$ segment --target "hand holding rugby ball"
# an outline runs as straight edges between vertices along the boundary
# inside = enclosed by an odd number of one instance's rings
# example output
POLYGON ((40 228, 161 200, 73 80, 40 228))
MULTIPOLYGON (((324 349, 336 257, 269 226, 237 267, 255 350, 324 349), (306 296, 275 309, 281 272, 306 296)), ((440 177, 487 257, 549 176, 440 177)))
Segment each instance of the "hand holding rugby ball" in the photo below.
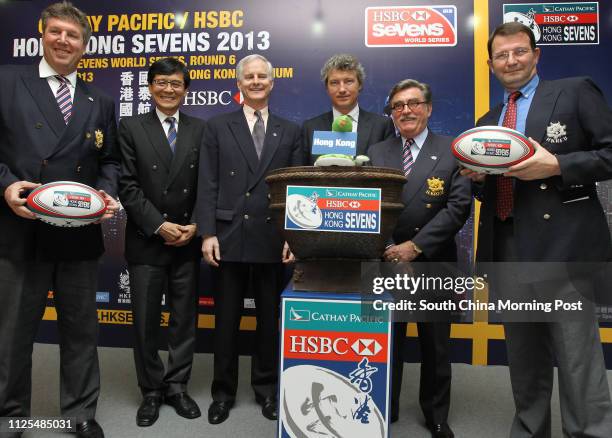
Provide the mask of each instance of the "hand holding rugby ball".
POLYGON ((80 183, 68 181, 57 181, 39 186, 29 194, 26 201, 26 207, 44 222, 55 226, 66 227, 80 227, 97 221, 103 216, 107 208, 106 202, 99 192, 91 187, 80 183))
POLYGON ((479 173, 494 174, 502 174, 507 172, 508 168, 533 156, 535 152, 535 147, 527 137, 515 130, 498 126, 481 126, 466 131, 454 139, 451 145, 452 152, 461 166, 479 173))

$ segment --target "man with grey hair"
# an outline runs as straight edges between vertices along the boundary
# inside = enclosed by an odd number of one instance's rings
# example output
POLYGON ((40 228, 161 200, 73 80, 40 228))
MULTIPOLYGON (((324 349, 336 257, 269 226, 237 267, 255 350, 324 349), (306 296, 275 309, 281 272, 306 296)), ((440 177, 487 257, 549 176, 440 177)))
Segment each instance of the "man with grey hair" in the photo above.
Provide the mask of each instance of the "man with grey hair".
MULTIPOLYGON (((370 157, 373 165, 402 169, 408 180, 402 191, 402 200, 404 207, 392 236, 394 244, 387 248, 384 254, 385 260, 392 262, 420 262, 413 268, 430 275, 438 271, 441 262, 454 264, 457 260, 457 249, 454 238, 469 216, 471 203, 471 192, 470 181, 459 174, 459 170, 450 148, 451 138, 438 135, 429 131, 427 124, 432 112, 431 92, 429 85, 407 78, 395 85, 389 93, 388 104, 392 118, 402 137, 388 139, 370 147, 370 157)), ((450 319, 446 314, 422 316, 417 323, 422 362, 421 369, 419 402, 432 438, 453 438, 453 433, 447 423, 450 404, 451 368, 448 347, 450 332, 450 319)), ((391 423, 399 419, 399 402, 402 380, 403 358, 406 324, 405 320, 395 324, 392 373, 391 423)), ((433 299, 431 294, 423 298, 433 299)))
POLYGON ((236 67, 237 85, 245 99, 241 110, 211 118, 205 127, 200 160, 196 212, 198 232, 203 236, 202 251, 204 259, 212 267, 217 280, 215 294, 214 375, 211 389, 213 401, 208 410, 208 423, 219 424, 226 420, 235 401, 238 373, 238 343, 243 294, 250 290, 255 298, 257 325, 251 372, 251 381, 256 400, 262 407, 262 415, 271 420, 277 420, 278 350, 278 326, 280 293, 284 286, 283 263, 291 262, 293 257, 277 228, 268 209, 268 187, 265 181, 266 174, 274 169, 302 164, 303 156, 299 126, 269 113, 268 104, 273 87, 272 66, 262 55, 253 54, 243 58, 236 67))
POLYGON ((40 222, 25 206, 27 192, 41 184, 63 180, 77 181, 98 189, 109 207, 102 220, 112 217, 119 205, 112 197, 116 195, 120 160, 116 148, 116 124, 113 99, 77 78, 77 65, 84 53, 91 31, 85 14, 68 2, 51 4, 42 14, 42 32, 43 58, 34 66, 0 66, 0 188, 5 200, 0 206, 0 310, 0 417, 30 417, 32 358, 33 342, 47 302, 48 291, 53 290, 59 333, 60 355, 60 406, 62 416, 75 421, 77 437, 103 437, 103 432, 95 417, 100 381, 97 347, 98 325, 96 303, 99 258, 104 250, 102 230, 99 223, 77 228, 59 228, 40 222))
POLYGON ((395 131, 392 123, 389 118, 366 111, 358 105, 359 92, 364 88, 365 72, 363 67, 355 56, 347 54, 337 54, 328 59, 321 70, 321 79, 325 86, 332 104, 332 110, 305 121, 302 129, 305 146, 304 150, 306 164, 313 163, 315 158, 311 154, 314 131, 330 131, 334 119, 342 115, 348 115, 352 120, 353 132, 357 132, 357 146, 356 155, 367 155, 369 146, 373 144, 395 136, 395 131))

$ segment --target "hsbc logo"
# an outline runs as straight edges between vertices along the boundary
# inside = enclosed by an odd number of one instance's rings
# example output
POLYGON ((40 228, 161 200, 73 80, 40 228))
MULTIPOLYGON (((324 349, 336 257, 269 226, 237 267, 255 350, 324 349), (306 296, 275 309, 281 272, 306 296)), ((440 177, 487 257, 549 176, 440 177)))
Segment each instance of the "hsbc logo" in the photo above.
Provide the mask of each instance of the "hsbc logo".
POLYGON ((354 200, 349 203, 349 205, 351 208, 358 209, 360 206, 361 205, 359 201, 354 200))
POLYGON ((397 6, 369 7, 365 9, 365 46, 370 47, 410 47, 433 46, 455 46, 457 42, 457 10, 455 5, 448 5, 444 6, 397 6))
POLYGON ((185 93, 184 102, 184 106, 216 106, 218 105, 225 106, 229 105, 236 100, 231 91, 227 90, 222 91, 206 90, 199 91, 189 91, 185 93))
POLYGON ((431 16, 427 11, 416 11, 412 13, 411 16, 415 21, 424 21, 428 20, 431 16))
POLYGON ((567 16, 566 19, 569 22, 575 22, 579 20, 579 17, 578 17, 574 15, 569 15, 571 16, 567 16))
POLYGON ((289 350, 290 353, 313 354, 329 354, 344 355, 348 354, 352 351, 359 356, 374 356, 381 352, 383 348, 381 344, 374 339, 357 339, 351 344, 349 339, 345 337, 335 338, 299 335, 290 335, 289 350))
POLYGON ((374 356, 379 353, 383 349, 379 342, 374 339, 360 339, 356 341, 351 345, 352 350, 357 354, 361 356, 374 356))

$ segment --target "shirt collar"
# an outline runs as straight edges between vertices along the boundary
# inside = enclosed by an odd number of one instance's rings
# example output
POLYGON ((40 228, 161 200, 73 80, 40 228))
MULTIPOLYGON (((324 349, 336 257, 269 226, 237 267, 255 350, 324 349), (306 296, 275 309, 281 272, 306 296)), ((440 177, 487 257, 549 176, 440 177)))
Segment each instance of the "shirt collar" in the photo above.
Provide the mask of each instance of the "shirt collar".
POLYGON ((169 116, 164 113, 161 111, 156 107, 155 109, 157 116, 162 124, 163 124, 168 117, 174 117, 175 119, 175 123, 178 124, 179 120, 179 110, 176 111, 173 115, 169 116))
MULTIPOLYGON (((256 117, 254 113, 255 113, 255 109, 245 104, 243 106, 243 111, 246 117, 251 119, 255 119, 256 117)), ((262 118, 264 118, 268 116, 268 106, 267 106, 259 110, 262 116, 262 118)))
MULTIPOLYGON (((58 76, 59 74, 51 67, 43 56, 39 64, 39 78, 46 78, 58 76)), ((73 88, 76 88, 77 76, 77 72, 76 70, 69 74, 64 76, 73 88)))
MULTIPOLYGON (((359 105, 355 105, 355 106, 347 115, 351 117, 351 118, 354 122, 358 123, 359 113, 359 105)), ((343 114, 339 111, 336 108, 332 107, 333 118, 335 121, 335 119, 343 114)))
MULTIPOLYGON (((414 142, 414 146, 415 146, 420 150, 421 150, 427 137, 428 133, 428 129, 426 126, 425 129, 418 134, 417 136, 413 137, 414 142)), ((403 136, 402 137, 402 145, 406 143, 407 138, 403 136)))
MULTIPOLYGON (((530 98, 532 93, 534 93, 539 83, 539 76, 536 74, 528 83, 518 90, 521 92, 521 97, 530 98)), ((511 93, 506 90, 504 92, 504 104, 507 104, 509 96, 511 93)))

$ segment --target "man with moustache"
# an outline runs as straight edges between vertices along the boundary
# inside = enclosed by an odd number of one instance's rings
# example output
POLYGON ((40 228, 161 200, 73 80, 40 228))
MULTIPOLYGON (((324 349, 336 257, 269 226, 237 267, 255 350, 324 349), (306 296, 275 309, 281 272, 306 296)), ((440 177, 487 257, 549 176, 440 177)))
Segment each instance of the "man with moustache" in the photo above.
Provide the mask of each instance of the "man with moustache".
POLYGON ((262 407, 262 415, 271 420, 277 420, 278 352, 278 326, 280 293, 284 287, 282 263, 292 262, 293 257, 271 217, 268 207, 268 188, 264 178, 268 172, 278 168, 302 164, 303 157, 299 127, 270 113, 268 104, 273 85, 273 67, 262 55, 254 54, 241 59, 236 68, 237 85, 245 99, 241 110, 212 118, 207 122, 201 154, 196 211, 198 231, 203 237, 202 250, 205 261, 215 269, 218 281, 215 296, 214 373, 211 391, 213 400, 208 411, 208 421, 212 424, 219 424, 227 419, 236 397, 238 370, 238 349, 239 327, 244 293, 251 288, 255 298, 257 324, 255 350, 252 358, 251 381, 256 400, 262 407))
MULTIPOLYGON (((404 207, 392 236, 394 244, 388 247, 383 256, 385 260, 392 262, 422 262, 437 272, 436 263, 457 261, 457 248, 454 238, 469 216, 471 204, 470 180, 459 175, 459 169, 450 149, 451 138, 437 135, 429 130, 427 124, 432 112, 432 95, 429 85, 410 79, 405 79, 396 84, 390 91, 388 100, 392 118, 401 135, 370 146, 370 157, 373 165, 396 168, 404 171, 407 181, 402 192, 404 207)), ((454 435, 447 422, 450 403, 451 369, 449 353, 450 322, 445 314, 440 320, 417 322, 422 361, 419 400, 432 438, 452 438, 454 435)), ((392 374, 391 423, 398 420, 403 367, 403 348, 406 330, 406 322, 395 323, 392 374)))
POLYGON ((479 184, 474 185, 482 202, 477 257, 481 262, 520 262, 521 269, 532 267, 531 274, 509 278, 502 274, 492 280, 492 288, 517 291, 531 298, 546 290, 570 300, 582 300, 585 310, 573 318, 550 322, 505 322, 504 326, 511 382, 516 410, 510 434, 512 438, 535 437, 551 437, 551 399, 555 363, 558 371, 563 436, 600 438, 612 436, 612 407, 594 305, 585 298, 597 291, 593 273, 587 272, 568 278, 567 273, 551 272, 549 262, 561 262, 569 268, 611 261, 612 247, 607 222, 596 192, 596 182, 612 178, 612 114, 599 89, 590 78, 578 77, 547 81, 540 79, 536 69, 541 53, 530 29, 519 23, 506 23, 495 29, 488 41, 489 68, 504 88, 504 101, 479 119, 478 125, 501 125, 518 130, 530 138, 537 150, 532 157, 511 167, 503 176, 486 176, 466 169, 461 171, 479 184))
POLYGON ((0 188, 4 196, 0 209, 0 310, 0 417, 30 417, 32 358, 33 344, 40 320, 45 310, 48 291, 53 289, 59 334, 60 358, 60 408, 63 417, 73 419, 78 437, 104 437, 103 432, 95 417, 100 381, 97 347, 98 324, 96 302, 98 275, 98 260, 104 250, 102 230, 99 223, 76 228, 59 228, 40 222, 25 206, 27 192, 41 184, 63 180, 77 181, 98 189, 107 203, 107 211, 101 220, 111 218, 119 207, 112 196, 116 196, 119 162, 116 146, 116 127, 114 103, 110 97, 79 79, 76 69, 92 32, 86 15, 68 2, 49 5, 41 14, 43 57, 35 66, 0 66, 0 188))
POLYGON ((395 136, 395 130, 393 124, 389 118, 365 110, 358 105, 358 99, 360 92, 363 88, 365 77, 365 72, 363 66, 354 56, 347 54, 337 54, 328 59, 321 70, 321 79, 325 86, 332 104, 332 110, 305 121, 302 128, 303 134, 305 160, 306 164, 313 164, 316 158, 311 155, 313 136, 314 131, 330 131, 334 119, 342 115, 348 115, 352 121, 353 132, 357 132, 357 144, 356 155, 367 155, 369 146, 373 144, 395 136))
POLYGON ((152 64, 148 72, 149 90, 155 104, 155 110, 147 114, 122 119, 119 128, 119 143, 122 155, 122 171, 120 181, 120 198, 127 214, 125 253, 129 269, 135 333, 134 355, 139 386, 143 395, 143 400, 137 412, 136 421, 139 426, 151 426, 158 419, 161 402, 172 405, 180 416, 191 419, 201 416, 199 407, 186 391, 191 372, 196 338, 197 298, 201 241, 196 236, 196 226, 192 218, 196 197, 199 154, 204 125, 202 120, 191 117, 179 110, 190 83, 189 71, 183 63, 173 58, 164 58, 152 64), (164 292, 170 311, 168 331, 168 365, 166 370, 158 353, 160 336, 161 303, 164 292))

